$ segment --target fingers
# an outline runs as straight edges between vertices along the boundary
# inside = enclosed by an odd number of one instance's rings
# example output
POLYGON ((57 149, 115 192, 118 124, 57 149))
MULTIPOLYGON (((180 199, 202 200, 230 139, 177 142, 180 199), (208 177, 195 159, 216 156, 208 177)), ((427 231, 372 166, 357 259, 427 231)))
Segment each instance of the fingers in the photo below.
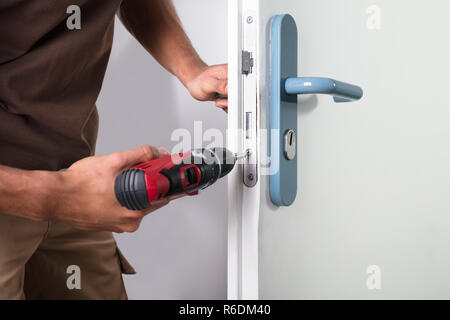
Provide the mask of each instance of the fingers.
POLYGON ((162 157, 170 154, 169 150, 167 148, 161 147, 157 147, 160 155, 162 157))
POLYGON ((200 101, 213 101, 217 99, 224 99, 224 96, 228 96, 228 65, 226 64, 220 65, 210 66, 194 79, 188 83, 187 87, 192 96, 196 99, 200 101))
POLYGON ((137 231, 141 223, 143 218, 147 215, 161 208, 169 203, 170 201, 166 199, 156 201, 151 204, 150 207, 144 210, 136 210, 136 211, 125 209, 127 208, 122 208, 123 214, 126 218, 122 222, 122 223, 111 228, 111 231, 119 233, 125 232, 130 233, 137 231))
POLYGON ((144 210, 138 211, 141 216, 143 217, 167 205, 167 204, 171 201, 167 199, 163 199, 161 200, 152 202, 149 208, 148 208, 144 210))
POLYGON ((168 150, 164 148, 160 147, 156 147, 148 145, 144 145, 136 149, 125 151, 118 152, 115 154, 117 161, 116 165, 121 168, 128 168, 140 163, 146 162, 169 154, 168 150))
POLYGON ((226 64, 222 65, 217 65, 209 67, 209 71, 208 73, 210 77, 207 81, 208 82, 207 86, 207 90, 211 93, 218 93, 225 96, 228 95, 228 74, 227 65, 226 64))
POLYGON ((202 92, 205 99, 203 100, 214 100, 216 99, 218 94, 222 95, 223 96, 227 96, 228 94, 228 81, 226 80, 217 79, 213 77, 208 77, 201 83, 199 87, 202 92))
POLYGON ((142 146, 136 149, 128 151, 126 151, 125 156, 125 164, 128 166, 134 165, 138 163, 146 162, 156 158, 160 158, 160 153, 159 149, 153 146, 145 145, 142 146))
POLYGON ((226 96, 228 95, 228 80, 217 80, 216 86, 217 86, 215 91, 220 94, 226 96))
POLYGON ((209 67, 210 72, 218 79, 222 79, 227 80, 228 78, 228 65, 226 64, 222 64, 220 65, 216 65, 209 67))
POLYGON ((228 105, 228 99, 220 98, 218 99, 216 99, 216 106, 222 108, 227 107, 228 105))
POLYGON ((216 99, 216 106, 220 108, 226 112, 228 112, 228 99, 216 99))

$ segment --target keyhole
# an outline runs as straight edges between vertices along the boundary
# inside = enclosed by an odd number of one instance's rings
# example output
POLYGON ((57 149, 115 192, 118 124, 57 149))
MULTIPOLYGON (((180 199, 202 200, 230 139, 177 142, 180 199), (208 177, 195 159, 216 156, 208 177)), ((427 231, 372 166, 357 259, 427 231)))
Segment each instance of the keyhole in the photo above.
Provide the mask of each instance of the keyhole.
POLYGON ((289 130, 285 133, 284 140, 284 154, 287 160, 292 160, 295 158, 296 152, 296 136, 294 131, 293 130, 289 130))
POLYGON ((292 147, 293 142, 293 138, 294 136, 293 131, 290 131, 288 132, 289 136, 289 145, 291 145, 292 147))

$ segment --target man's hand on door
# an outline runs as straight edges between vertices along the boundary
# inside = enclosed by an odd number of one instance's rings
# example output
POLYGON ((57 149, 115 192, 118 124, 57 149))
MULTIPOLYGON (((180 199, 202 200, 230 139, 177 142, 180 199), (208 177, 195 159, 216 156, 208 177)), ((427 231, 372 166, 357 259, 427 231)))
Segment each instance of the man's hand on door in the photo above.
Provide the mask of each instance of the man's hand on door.
POLYGON ((216 106, 222 109, 226 112, 228 111, 228 100, 226 96, 228 95, 228 64, 221 64, 223 65, 206 66, 199 71, 192 79, 186 82, 186 86, 192 96, 199 101, 216 101, 216 106))

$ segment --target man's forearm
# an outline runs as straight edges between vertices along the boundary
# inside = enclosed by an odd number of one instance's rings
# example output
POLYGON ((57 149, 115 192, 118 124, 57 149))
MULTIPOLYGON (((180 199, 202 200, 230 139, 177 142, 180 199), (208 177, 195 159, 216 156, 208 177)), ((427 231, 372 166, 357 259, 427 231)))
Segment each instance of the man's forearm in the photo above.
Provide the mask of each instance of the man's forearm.
POLYGON ((0 214, 6 214, 39 221, 58 221, 83 230, 103 230, 119 232, 134 232, 145 215, 158 209, 165 205, 169 201, 162 201, 151 205, 145 210, 132 211, 120 206, 114 192, 115 179, 120 172, 137 164, 152 160, 169 154, 166 149, 145 145, 136 149, 118 152, 103 156, 93 156, 82 159, 72 164, 65 172, 35 171, 27 171, 0 165, 0 214))
POLYGON ((56 199, 58 187, 60 183, 60 174, 55 172, 41 171, 32 171, 22 170, 0 165, 0 213, 18 216, 39 221, 46 221, 50 219, 52 205, 52 199, 56 199))
POLYGON ((136 38, 155 58, 158 62, 170 72, 177 76, 180 80, 185 85, 203 70, 206 66, 193 47, 183 28, 174 6, 171 0, 126 0, 122 3, 119 15, 122 21, 127 28, 136 38))

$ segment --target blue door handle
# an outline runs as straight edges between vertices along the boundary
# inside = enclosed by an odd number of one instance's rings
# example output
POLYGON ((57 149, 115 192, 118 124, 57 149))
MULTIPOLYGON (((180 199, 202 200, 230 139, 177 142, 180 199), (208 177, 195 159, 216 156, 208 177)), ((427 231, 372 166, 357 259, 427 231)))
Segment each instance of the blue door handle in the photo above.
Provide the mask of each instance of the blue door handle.
POLYGON ((358 86, 335 80, 330 78, 312 77, 299 77, 297 78, 287 78, 285 84, 285 92, 290 95, 301 94, 327 94, 332 95, 335 102, 347 102, 361 99, 363 95, 363 90, 358 86))
POLYGON ((269 182, 270 196, 273 203, 278 206, 289 206, 295 201, 297 193, 298 159, 298 98, 298 94, 325 94, 333 96, 335 102, 347 102, 361 99, 364 91, 358 86, 327 78, 317 77, 298 77, 298 35, 297 28, 294 18, 288 14, 274 16, 271 23, 270 40, 270 113, 269 119, 270 125, 270 178, 269 182))

